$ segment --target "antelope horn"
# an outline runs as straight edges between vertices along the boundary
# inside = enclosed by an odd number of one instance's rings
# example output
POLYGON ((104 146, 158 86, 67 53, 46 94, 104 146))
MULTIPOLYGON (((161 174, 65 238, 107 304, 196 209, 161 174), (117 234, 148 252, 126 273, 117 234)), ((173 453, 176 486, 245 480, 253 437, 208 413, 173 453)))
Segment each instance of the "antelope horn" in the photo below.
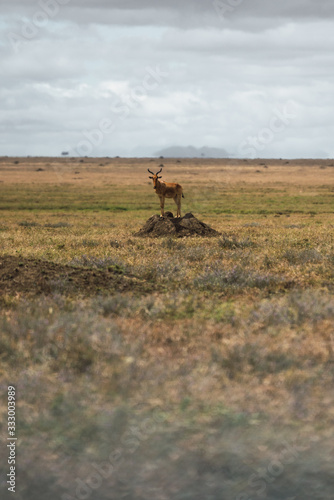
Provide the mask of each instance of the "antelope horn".
POLYGON ((156 174, 157 176, 162 170, 162 166, 160 169, 156 174))
POLYGON ((149 170, 147 171, 153 175, 155 175, 153 172, 148 169, 149 170))

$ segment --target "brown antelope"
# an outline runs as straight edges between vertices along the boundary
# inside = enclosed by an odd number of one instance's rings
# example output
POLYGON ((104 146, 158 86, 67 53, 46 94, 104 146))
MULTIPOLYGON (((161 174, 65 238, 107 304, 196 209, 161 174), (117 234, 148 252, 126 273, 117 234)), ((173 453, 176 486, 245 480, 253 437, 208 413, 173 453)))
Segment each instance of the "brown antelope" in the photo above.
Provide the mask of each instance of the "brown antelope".
POLYGON ((183 189, 181 185, 177 183, 167 183, 164 181, 158 181, 163 177, 158 175, 162 170, 162 168, 155 174, 148 169, 148 172, 152 174, 149 178, 153 180, 153 187, 156 193, 160 199, 160 203, 161 213, 160 217, 164 217, 164 208, 165 198, 173 198, 177 206, 177 217, 181 217, 181 197, 185 198, 183 194, 183 189))

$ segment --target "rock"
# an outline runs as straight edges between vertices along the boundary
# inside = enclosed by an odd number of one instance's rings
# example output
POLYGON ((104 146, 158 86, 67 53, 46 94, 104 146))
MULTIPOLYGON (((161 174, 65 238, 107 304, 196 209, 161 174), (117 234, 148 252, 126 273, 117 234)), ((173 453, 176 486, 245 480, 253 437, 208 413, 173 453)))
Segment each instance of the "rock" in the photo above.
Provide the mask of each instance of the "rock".
POLYGON ((188 213, 180 218, 173 218, 173 214, 170 212, 166 212, 163 218, 158 215, 155 215, 149 218, 144 225, 135 235, 141 237, 153 237, 174 236, 178 237, 193 236, 218 236, 221 234, 203 222, 199 221, 192 213, 188 213))

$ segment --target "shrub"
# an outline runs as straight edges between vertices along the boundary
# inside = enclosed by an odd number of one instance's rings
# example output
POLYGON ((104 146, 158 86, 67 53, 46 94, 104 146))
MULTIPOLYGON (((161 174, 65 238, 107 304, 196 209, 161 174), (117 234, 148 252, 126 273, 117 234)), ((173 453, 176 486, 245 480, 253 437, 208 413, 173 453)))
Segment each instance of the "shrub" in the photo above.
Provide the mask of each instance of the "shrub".
POLYGON ((261 289, 280 284, 284 281, 282 278, 267 274, 260 274, 256 272, 247 270, 237 266, 230 270, 220 269, 210 265, 205 272, 193 281, 194 286, 203 289, 222 291, 231 288, 241 288, 245 287, 254 288, 259 288, 261 289))
POLYGON ((316 323, 323 320, 334 318, 334 302, 333 298, 321 292, 313 290, 305 291, 292 291, 282 300, 278 302, 272 302, 268 301, 262 302, 258 308, 250 314, 249 323, 256 321, 261 322, 264 326, 287 325, 300 325, 306 322, 316 323))
POLYGON ((166 248, 170 250, 181 250, 185 248, 185 246, 182 242, 178 241, 174 238, 170 238, 172 237, 165 239, 164 239, 161 244, 162 248, 166 248))
POLYGON ((166 282, 171 281, 179 281, 183 277, 185 273, 184 269, 177 260, 174 258, 170 259, 166 259, 160 262, 153 263, 149 265, 145 264, 134 266, 132 269, 133 273, 139 278, 151 281, 166 282))
POLYGON ((127 265, 121 262, 117 259, 110 257, 105 257, 103 258, 92 256, 83 255, 79 257, 76 257, 69 262, 69 265, 81 267, 84 267, 100 269, 109 269, 120 274, 128 272, 127 265))
POLYGON ((90 240, 84 239, 82 242, 82 246, 89 248, 93 248, 99 246, 100 243, 99 242, 94 240, 90 240))
POLYGON ((35 222, 26 221, 22 221, 18 223, 19 226, 24 227, 35 227, 39 226, 39 224, 35 222))
POLYGON ((305 227, 305 225, 303 224, 291 224, 283 226, 288 229, 301 229, 305 227))
POLYGON ((0 326, 2 334, 1 340, 2 360, 7 362, 14 367, 18 362, 20 366, 39 365, 48 365, 54 371, 64 370, 69 372, 84 373, 94 364, 98 361, 108 362, 118 356, 120 350, 128 351, 127 346, 123 346, 123 342, 117 326, 110 319, 108 322, 97 313, 92 311, 86 312, 83 308, 77 305, 74 311, 60 309, 63 302, 58 300, 50 302, 45 299, 35 302, 22 303, 9 319, 5 315, 1 317, 0 326), (49 308, 52 302, 53 307, 49 308))
POLYGON ((273 374, 289 369, 298 362, 294 358, 279 351, 267 351, 258 344, 249 342, 241 345, 226 346, 223 352, 212 351, 212 360, 220 365, 226 371, 229 378, 232 379, 236 378, 238 374, 250 372, 262 375, 273 374))
POLYGON ((64 222, 59 222, 57 223, 48 223, 44 225, 44 227, 49 228, 64 228, 71 227, 71 224, 64 222))
POLYGON ((109 297, 101 297, 96 300, 96 304, 95 308, 105 317, 114 315, 121 316, 125 316, 130 315, 134 312, 133 310, 133 306, 135 303, 134 299, 119 294, 109 297))
POLYGON ((247 223, 242 226, 247 228, 251 227, 260 227, 261 225, 260 223, 256 222, 250 222, 252 223, 247 223))
POLYGON ((187 250, 183 255, 186 260, 192 262, 200 262, 204 260, 208 254, 207 250, 205 247, 197 246, 196 247, 192 247, 188 249, 187 250))
POLYGON ((322 255, 315 249, 307 249, 299 251, 290 249, 283 254, 283 258, 284 258, 291 264, 301 264, 314 263, 321 262, 323 259, 322 255))
POLYGON ((230 238, 225 235, 224 234, 222 239, 218 240, 218 244, 220 248, 229 249, 241 249, 253 247, 255 246, 255 243, 250 240, 247 238, 242 240, 238 240, 235 236, 230 237, 230 238))

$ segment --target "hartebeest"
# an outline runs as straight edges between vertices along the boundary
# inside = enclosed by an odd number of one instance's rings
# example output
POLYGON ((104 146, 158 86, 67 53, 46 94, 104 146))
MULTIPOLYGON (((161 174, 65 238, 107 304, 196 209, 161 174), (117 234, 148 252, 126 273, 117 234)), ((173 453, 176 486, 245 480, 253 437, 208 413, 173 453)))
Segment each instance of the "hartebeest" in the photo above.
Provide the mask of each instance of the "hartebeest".
POLYGON ((177 206, 177 217, 181 217, 181 197, 185 198, 183 194, 183 189, 181 185, 177 183, 168 183, 159 180, 162 176, 157 175, 162 172, 162 167, 158 172, 154 174, 153 172, 148 169, 148 172, 152 174, 149 178, 153 180, 153 187, 156 193, 160 199, 160 203, 161 213, 160 217, 164 217, 164 208, 165 198, 173 198, 177 206))

